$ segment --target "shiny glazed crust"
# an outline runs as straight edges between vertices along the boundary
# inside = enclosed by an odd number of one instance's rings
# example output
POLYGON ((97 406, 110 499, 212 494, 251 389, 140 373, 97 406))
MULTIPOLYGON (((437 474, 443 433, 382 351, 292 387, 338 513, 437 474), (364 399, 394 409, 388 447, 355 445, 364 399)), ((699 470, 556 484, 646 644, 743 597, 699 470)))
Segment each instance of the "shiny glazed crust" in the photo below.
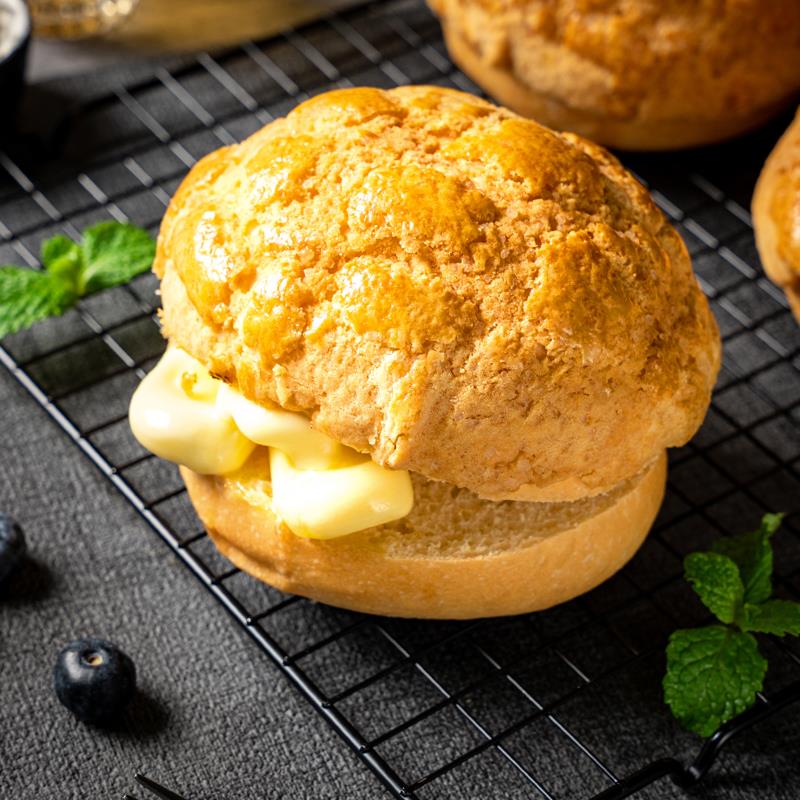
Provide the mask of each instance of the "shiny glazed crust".
POLYGON ((752 210, 755 235, 760 257, 766 271, 773 281, 783 288, 796 319, 800 322, 800 110, 771 153, 759 177, 754 194, 752 210))
POLYGON ((723 140, 755 127, 790 103, 800 90, 800 4, 790 0, 765 3, 760 0, 590 0, 428 0, 441 19, 452 58, 486 91, 514 110, 558 130, 572 130, 609 146, 635 150, 675 149, 723 140))
POLYGON ((162 277, 165 334, 257 403, 270 400, 308 415, 319 430, 390 467, 407 469, 492 499, 569 500, 604 492, 638 472, 666 448, 686 442, 702 422, 719 364, 719 334, 695 279, 685 247, 641 185, 606 151, 572 134, 561 135, 472 96, 434 87, 404 87, 388 92, 368 88, 337 91, 315 97, 238 145, 212 153, 194 167, 172 200, 159 237, 156 270, 162 277))
POLYGON ((551 504, 483 501, 466 491, 414 477, 417 502, 409 518, 334 540, 320 541, 298 538, 277 522, 270 509, 268 483, 253 476, 265 473, 265 466, 256 462, 252 473, 237 480, 215 476, 201 476, 181 467, 192 502, 219 550, 238 567, 281 590, 345 608, 382 615, 442 619, 461 619, 514 614, 547 608, 590 590, 620 569, 636 552, 655 518, 663 496, 667 461, 663 454, 644 473, 608 495, 571 503, 551 504))

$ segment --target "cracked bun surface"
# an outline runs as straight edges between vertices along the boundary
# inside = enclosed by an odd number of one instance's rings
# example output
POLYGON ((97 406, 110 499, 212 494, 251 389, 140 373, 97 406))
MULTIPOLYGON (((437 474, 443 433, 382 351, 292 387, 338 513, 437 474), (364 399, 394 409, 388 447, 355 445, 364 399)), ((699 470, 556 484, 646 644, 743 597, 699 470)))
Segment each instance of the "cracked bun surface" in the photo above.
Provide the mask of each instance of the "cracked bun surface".
POLYGON ((576 131, 604 144, 625 149, 672 149, 723 140, 757 126, 791 102, 800 90, 800 4, 795 0, 526 0, 428 0, 442 22, 447 44, 454 61, 490 94, 509 107, 554 128, 576 131))
POLYGON ((767 274, 784 289, 796 319, 800 322, 800 110, 768 158, 757 183, 753 201, 753 223, 759 254, 767 274))
POLYGON ((194 167, 170 203, 159 238, 155 269, 162 278, 164 333, 254 402, 272 401, 309 416, 317 429, 383 464, 461 487, 490 500, 568 501, 605 492, 657 461, 665 448, 685 443, 702 422, 719 365, 720 343, 715 322, 693 276, 686 247, 643 188, 609 153, 576 135, 557 133, 468 94, 424 85, 384 91, 366 88, 340 90, 314 97, 242 142, 209 154, 194 167))

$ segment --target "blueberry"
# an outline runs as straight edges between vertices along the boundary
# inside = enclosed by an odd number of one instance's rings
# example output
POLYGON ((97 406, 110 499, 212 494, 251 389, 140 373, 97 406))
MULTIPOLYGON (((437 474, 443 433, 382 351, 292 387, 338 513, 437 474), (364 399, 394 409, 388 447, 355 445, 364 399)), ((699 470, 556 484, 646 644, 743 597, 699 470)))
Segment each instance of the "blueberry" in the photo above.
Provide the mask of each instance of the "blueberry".
POLYGON ((80 720, 91 724, 102 725, 112 722, 118 717, 135 692, 136 676, 134 663, 127 655, 110 642, 94 638, 75 640, 62 649, 56 662, 53 675, 55 692, 60 702, 80 720))
POLYGON ((26 545, 23 533, 19 525, 12 517, 0 512, 0 584, 4 581, 18 565, 26 553, 26 545))

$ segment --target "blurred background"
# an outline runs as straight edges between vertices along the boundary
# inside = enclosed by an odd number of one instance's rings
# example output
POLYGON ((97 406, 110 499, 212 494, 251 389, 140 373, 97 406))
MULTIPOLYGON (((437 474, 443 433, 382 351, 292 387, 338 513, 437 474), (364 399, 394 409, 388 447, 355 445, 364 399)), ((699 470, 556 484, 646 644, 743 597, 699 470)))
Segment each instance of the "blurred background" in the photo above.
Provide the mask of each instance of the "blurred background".
POLYGON ((33 36, 28 57, 27 80, 33 82, 65 77, 131 59, 223 47, 245 40, 260 38, 350 4, 351 0, 188 0, 29 0, 33 25, 33 36))
POLYGON ((350 4, 350 0, 28 0, 33 22, 33 39, 30 49, 27 75, 30 82, 59 78, 136 58, 217 48, 247 40, 258 39, 280 30, 350 4))

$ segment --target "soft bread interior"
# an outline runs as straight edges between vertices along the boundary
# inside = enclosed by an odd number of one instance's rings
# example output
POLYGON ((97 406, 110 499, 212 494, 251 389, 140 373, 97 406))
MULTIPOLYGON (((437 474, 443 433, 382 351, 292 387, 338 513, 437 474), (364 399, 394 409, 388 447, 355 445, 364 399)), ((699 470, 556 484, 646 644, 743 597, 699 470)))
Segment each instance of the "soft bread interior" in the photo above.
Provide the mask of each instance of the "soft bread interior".
POLYGON ((488 502, 465 490, 414 475, 415 506, 405 519, 337 539, 322 541, 296 537, 271 512, 269 476, 265 450, 259 448, 241 471, 230 476, 203 476, 181 469, 192 501, 220 551, 242 569, 280 589, 355 610, 388 615, 435 618, 468 618, 519 613, 549 607, 589 590, 618 570, 635 552, 652 524, 663 496, 666 473, 666 456, 662 456, 634 479, 620 484, 612 492, 571 503, 488 502))

